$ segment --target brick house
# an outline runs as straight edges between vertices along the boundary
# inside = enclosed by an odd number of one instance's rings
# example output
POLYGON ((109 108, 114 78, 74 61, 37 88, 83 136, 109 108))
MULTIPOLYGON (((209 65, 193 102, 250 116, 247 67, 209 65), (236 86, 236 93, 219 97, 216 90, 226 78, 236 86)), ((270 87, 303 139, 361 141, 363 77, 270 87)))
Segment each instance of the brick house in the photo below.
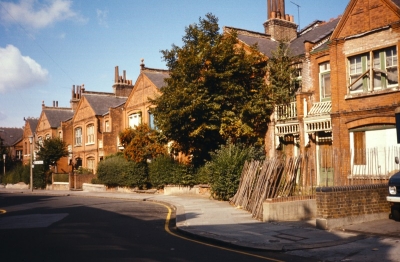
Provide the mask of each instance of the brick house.
MULTIPOLYGON (((0 127, 0 138, 2 141, 4 147, 7 148, 7 159, 17 160, 21 160, 22 162, 23 154, 23 129, 21 128, 16 128, 0 127)), ((1 156, 0 155, 1 159, 3 159, 3 156, 1 156)))
POLYGON ((30 159, 32 155, 32 152, 33 148, 29 138, 30 137, 34 138, 33 139, 32 143, 35 143, 36 139, 35 138, 35 133, 38 122, 38 118, 24 118, 25 122, 25 124, 23 130, 23 142, 22 140, 23 148, 23 164, 25 165, 29 164, 30 159))
POLYGON ((277 45, 277 41, 285 41, 289 43, 291 55, 296 58, 298 72, 297 79, 299 83, 295 96, 289 105, 277 106, 266 136, 266 145, 267 155, 272 156, 279 154, 290 156, 302 154, 308 154, 314 156, 316 180, 318 185, 324 171, 324 179, 336 184, 348 179, 348 175, 388 175, 395 168, 387 160, 393 161, 395 153, 399 150, 396 146, 395 109, 399 107, 400 102, 398 82, 398 66, 397 49, 399 45, 400 0, 389 0, 363 1, 351 0, 342 16, 326 22, 316 21, 297 32, 292 16, 285 14, 285 0, 268 0, 268 19, 264 24, 264 34, 225 26, 225 33, 236 30, 240 42, 249 46, 257 43, 260 51, 268 58, 277 45), (334 168, 335 157, 340 157, 340 168, 334 168), (369 65, 373 57, 374 67, 369 65))
POLYGON ((150 109, 154 106, 150 103, 149 99, 153 99, 160 95, 161 95, 160 88, 164 86, 164 79, 170 76, 167 70, 149 68, 145 67, 145 65, 142 60, 140 73, 136 81, 132 91, 128 98, 126 103, 123 108, 124 114, 124 128, 132 128, 142 123, 148 124, 151 128, 155 129, 154 122, 154 117, 150 109))
POLYGON ((332 149, 330 108, 331 110, 331 94, 329 82, 329 50, 328 45, 330 36, 339 22, 339 17, 326 22, 317 20, 298 32, 293 16, 285 14, 285 0, 268 0, 268 18, 264 24, 264 33, 258 33, 246 30, 229 27, 224 28, 225 34, 235 30, 240 43, 249 46, 257 44, 260 52, 264 54, 267 58, 271 57, 278 46, 279 40, 289 44, 289 53, 294 59, 297 74, 295 83, 296 94, 287 105, 278 105, 271 119, 265 139, 266 152, 269 157, 280 155, 295 156, 309 152, 315 153, 318 149, 332 149), (320 74, 320 67, 324 68, 320 74))
POLYGON ((132 91, 133 86, 132 81, 126 79, 126 71, 123 72, 123 76, 119 76, 118 66, 115 69, 115 79, 112 93, 86 91, 83 86, 73 87, 71 103, 71 107, 75 109, 72 119, 61 124, 61 131, 70 133, 72 139, 68 141, 71 149, 70 159, 71 163, 77 168, 81 166, 95 172, 97 167, 97 163, 103 159, 105 155, 118 152, 118 135, 121 130, 121 110, 127 99, 128 94, 132 91))
MULTIPOLYGON (((54 138, 58 137, 64 140, 62 130, 60 130, 61 122, 66 120, 71 119, 74 113, 72 108, 66 108, 58 107, 58 101, 53 101, 53 106, 45 106, 44 102, 43 100, 41 114, 38 120, 37 126, 35 132, 35 138, 38 143, 42 143, 44 139, 54 138)), ((70 171, 68 158, 63 156, 58 162, 54 164, 54 171, 57 173, 66 173, 70 171)))
POLYGON ((332 101, 332 108, 331 112, 332 126, 333 148, 339 151, 350 151, 350 160, 340 173, 337 179, 344 178, 351 174, 356 175, 365 169, 369 175, 387 175, 391 170, 394 159, 393 150, 396 151, 395 109, 400 106, 399 71, 398 50, 400 46, 400 0, 377 0, 371 1, 351 0, 330 39, 330 54, 332 101), (375 160, 373 165, 371 159, 375 160))

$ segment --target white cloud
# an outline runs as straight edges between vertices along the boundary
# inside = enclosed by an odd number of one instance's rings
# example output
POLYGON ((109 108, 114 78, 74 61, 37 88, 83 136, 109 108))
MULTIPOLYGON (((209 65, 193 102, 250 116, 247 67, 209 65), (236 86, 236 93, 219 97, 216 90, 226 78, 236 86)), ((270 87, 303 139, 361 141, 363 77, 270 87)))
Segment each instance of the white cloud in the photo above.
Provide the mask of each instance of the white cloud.
POLYGON ((44 69, 34 60, 27 56, 23 56, 18 48, 12 45, 7 45, 5 49, 0 47, 0 93, 3 93, 11 89, 15 90, 18 89, 22 89, 41 84, 46 82, 48 77, 48 71, 44 69))
POLYGON ((105 11, 98 9, 96 10, 98 23, 101 26, 108 27, 107 19, 108 17, 108 10, 103 10, 105 11))
POLYGON ((44 3, 40 3, 39 0, 20 0, 20 3, 2 2, 2 8, 0 8, 0 18, 3 22, 10 23, 17 23, 25 27, 40 29, 51 25, 56 22, 68 19, 75 18, 78 20, 82 20, 77 13, 76 13, 71 9, 72 1, 68 0, 48 0, 44 3))

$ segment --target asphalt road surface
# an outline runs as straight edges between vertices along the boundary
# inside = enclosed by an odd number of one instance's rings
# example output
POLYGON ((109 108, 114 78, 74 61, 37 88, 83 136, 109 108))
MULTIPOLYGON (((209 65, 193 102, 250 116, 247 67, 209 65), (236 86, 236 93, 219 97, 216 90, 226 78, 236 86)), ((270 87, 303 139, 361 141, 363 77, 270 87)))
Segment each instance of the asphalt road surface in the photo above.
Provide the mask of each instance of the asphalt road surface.
POLYGON ((173 209, 161 203, 100 198, 86 198, 67 196, 49 196, 14 194, 0 194, 0 261, 203 261, 311 261, 309 259, 278 253, 240 249, 232 246, 225 246, 202 239, 197 239, 192 236, 183 235, 174 229, 175 223, 173 209))

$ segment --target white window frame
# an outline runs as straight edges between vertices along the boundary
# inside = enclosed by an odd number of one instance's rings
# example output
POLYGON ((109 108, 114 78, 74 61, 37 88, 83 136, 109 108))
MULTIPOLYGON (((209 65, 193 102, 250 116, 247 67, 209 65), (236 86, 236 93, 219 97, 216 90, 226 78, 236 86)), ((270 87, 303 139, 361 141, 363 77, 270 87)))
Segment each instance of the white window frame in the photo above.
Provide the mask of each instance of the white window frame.
POLYGON ((128 127, 130 128, 134 128, 139 125, 140 125, 142 121, 141 116, 141 112, 137 112, 139 113, 134 113, 129 115, 128 118, 128 127))
POLYGON ((105 127, 104 130, 105 128, 105 132, 110 132, 111 131, 110 128, 110 121, 109 120, 105 120, 105 125, 104 123, 105 127))
POLYGON ((331 88, 330 73, 331 71, 329 62, 324 62, 320 64, 319 65, 319 73, 320 93, 320 101, 322 102, 331 100, 331 88), (327 79, 329 79, 329 94, 327 94, 327 79))
POLYGON ((94 124, 90 124, 86 126, 86 144, 93 144, 95 143, 95 139, 94 124))
POLYGON ((74 140, 75 144, 73 145, 77 146, 81 146, 82 144, 82 128, 80 127, 78 127, 74 129, 74 140))
POLYGON ((94 172, 95 164, 95 158, 93 157, 89 157, 86 159, 86 163, 87 169, 92 170, 90 171, 94 172))
POLYGON ((398 87, 398 58, 397 45, 385 48, 371 51, 369 53, 365 53, 349 57, 348 60, 348 71, 349 85, 360 76, 368 72, 364 77, 358 80, 358 84, 354 84, 350 89, 350 94, 355 93, 361 93, 371 91, 378 91, 387 88, 391 88, 398 87), (370 81, 370 75, 373 74, 373 82, 370 81), (390 78, 394 79, 391 84, 389 81, 390 78), (372 58, 372 69, 371 66, 371 56, 372 58))

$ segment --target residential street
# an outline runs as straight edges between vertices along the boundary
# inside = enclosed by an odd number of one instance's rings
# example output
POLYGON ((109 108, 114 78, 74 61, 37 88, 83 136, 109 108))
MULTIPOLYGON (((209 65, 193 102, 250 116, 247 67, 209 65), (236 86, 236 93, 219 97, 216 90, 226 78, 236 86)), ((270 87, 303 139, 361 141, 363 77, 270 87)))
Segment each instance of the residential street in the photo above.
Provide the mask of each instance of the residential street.
POLYGON ((132 200, 126 200, 107 198, 55 196, 15 194, 0 194, 0 209, 7 211, 0 215, 0 252, 2 261, 266 261, 310 261, 282 253, 276 253, 265 251, 253 251, 220 245, 212 241, 205 242, 197 240, 193 243, 188 236, 176 237, 177 232, 173 228, 170 234, 164 227, 168 212, 167 207, 162 204, 132 200))

